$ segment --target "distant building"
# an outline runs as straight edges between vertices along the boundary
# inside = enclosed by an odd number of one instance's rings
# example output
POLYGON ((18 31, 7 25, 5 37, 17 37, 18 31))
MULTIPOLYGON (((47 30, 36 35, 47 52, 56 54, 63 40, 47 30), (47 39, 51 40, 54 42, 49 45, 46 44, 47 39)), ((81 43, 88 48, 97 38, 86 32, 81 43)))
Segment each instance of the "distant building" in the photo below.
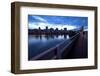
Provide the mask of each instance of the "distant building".
POLYGON ((84 27, 82 25, 80 31, 83 32, 84 31, 84 27))
POLYGON ((48 26, 46 26, 46 30, 48 30, 48 26))
POLYGON ((58 28, 54 29, 57 31, 58 31, 58 28))
POLYGON ((39 29, 40 30, 41 30, 40 26, 39 29))
POLYGON ((67 32, 67 28, 64 28, 64 34, 68 33, 67 32))
POLYGON ((50 35, 54 34, 59 35, 63 34, 61 35, 66 34, 67 34, 68 30, 67 32, 67 28, 61 29, 60 31, 57 27, 56 29, 52 28, 48 29, 48 26, 46 26, 45 29, 41 29, 41 27, 38 27, 38 29, 29 29, 29 34, 34 34, 39 35, 43 34, 50 35))
POLYGON ((55 30, 55 34, 59 34, 59 29, 57 27, 55 30))
POLYGON ((67 31, 67 28, 64 28, 64 31, 67 31))
POLYGON ((41 34, 41 28, 39 26, 38 33, 41 34))
POLYGON ((52 28, 50 28, 50 34, 53 34, 54 33, 54 29, 52 28))
POLYGON ((46 26, 45 33, 46 34, 50 33, 49 32, 48 26, 46 26))

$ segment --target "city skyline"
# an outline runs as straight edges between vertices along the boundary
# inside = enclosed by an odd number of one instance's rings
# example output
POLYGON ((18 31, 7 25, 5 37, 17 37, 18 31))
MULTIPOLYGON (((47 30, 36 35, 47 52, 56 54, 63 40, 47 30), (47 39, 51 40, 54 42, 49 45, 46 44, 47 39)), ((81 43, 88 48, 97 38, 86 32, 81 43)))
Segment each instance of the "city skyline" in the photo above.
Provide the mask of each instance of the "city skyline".
POLYGON ((57 28, 61 30, 61 29, 66 28, 69 30, 76 29, 77 28, 81 28, 79 27, 84 26, 85 29, 87 29, 88 22, 88 18, 86 17, 79 17, 65 16, 54 16, 40 15, 28 15, 28 28, 31 29, 38 29, 40 26, 41 29, 45 29, 46 26, 48 26, 49 30, 51 28, 56 29, 57 28))
POLYGON ((29 34, 35 34, 36 36, 36 34, 40 35, 44 34, 47 35, 58 34, 62 35, 60 34, 67 34, 68 33, 67 28, 62 28, 64 29, 59 30, 59 28, 54 29, 52 28, 49 29, 47 25, 45 28, 46 29, 41 29, 41 27, 40 27, 37 29, 31 29, 27 30, 29 31, 29 34))

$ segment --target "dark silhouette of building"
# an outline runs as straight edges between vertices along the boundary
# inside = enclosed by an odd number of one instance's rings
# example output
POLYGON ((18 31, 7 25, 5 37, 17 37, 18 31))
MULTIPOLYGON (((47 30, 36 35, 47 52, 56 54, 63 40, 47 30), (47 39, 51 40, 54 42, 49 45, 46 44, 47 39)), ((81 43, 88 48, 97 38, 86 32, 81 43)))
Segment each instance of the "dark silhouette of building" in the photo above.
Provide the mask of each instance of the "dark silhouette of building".
POLYGON ((39 35, 43 34, 48 35, 59 35, 68 34, 68 32, 67 28, 61 29, 60 31, 57 27, 56 29, 52 28, 49 29, 47 25, 45 28, 46 29, 41 29, 39 26, 38 29, 29 29, 28 32, 30 34, 39 35))
POLYGON ((67 34, 67 28, 64 28, 64 34, 67 34))

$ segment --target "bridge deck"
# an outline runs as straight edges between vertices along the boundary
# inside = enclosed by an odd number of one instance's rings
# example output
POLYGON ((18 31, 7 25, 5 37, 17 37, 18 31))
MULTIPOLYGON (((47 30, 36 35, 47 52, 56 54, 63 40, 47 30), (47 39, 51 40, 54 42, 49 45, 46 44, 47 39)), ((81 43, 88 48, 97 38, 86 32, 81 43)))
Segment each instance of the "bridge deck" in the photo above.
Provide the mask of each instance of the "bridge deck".
POLYGON ((86 34, 82 35, 84 34, 82 33, 81 32, 79 37, 74 44, 72 49, 70 51, 65 58, 68 59, 81 58, 87 58, 88 56, 88 50, 87 52, 88 48, 87 49, 88 44, 86 34))

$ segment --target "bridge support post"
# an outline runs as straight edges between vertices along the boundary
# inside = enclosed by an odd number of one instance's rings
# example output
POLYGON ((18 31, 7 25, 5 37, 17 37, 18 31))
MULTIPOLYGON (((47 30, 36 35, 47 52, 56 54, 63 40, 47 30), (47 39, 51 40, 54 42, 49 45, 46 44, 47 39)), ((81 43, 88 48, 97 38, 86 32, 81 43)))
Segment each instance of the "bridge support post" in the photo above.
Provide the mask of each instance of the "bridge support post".
POLYGON ((61 59, 61 52, 59 46, 57 48, 57 59, 61 59))

